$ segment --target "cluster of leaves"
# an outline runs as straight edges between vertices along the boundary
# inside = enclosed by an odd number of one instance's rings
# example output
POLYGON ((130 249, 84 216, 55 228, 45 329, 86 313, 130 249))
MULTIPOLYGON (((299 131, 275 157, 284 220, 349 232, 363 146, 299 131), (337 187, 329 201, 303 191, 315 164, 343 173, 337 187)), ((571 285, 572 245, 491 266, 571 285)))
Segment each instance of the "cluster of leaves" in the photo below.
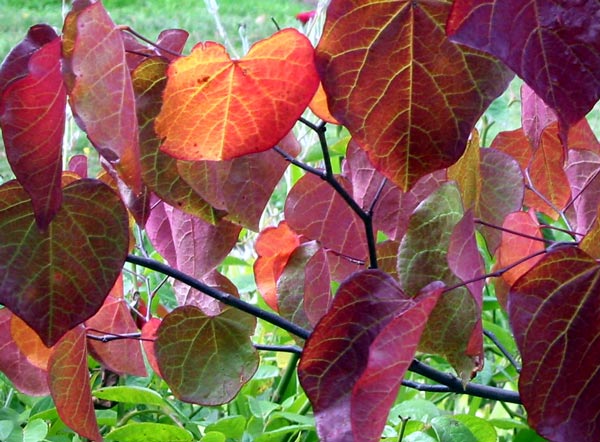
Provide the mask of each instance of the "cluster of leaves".
POLYGON ((598 304, 600 300, 598 234, 600 146, 585 118, 600 96, 600 43, 597 24, 600 7, 594 0, 558 3, 550 1, 370 1, 332 0, 317 49, 297 30, 285 29, 254 45, 243 59, 233 61, 219 43, 198 43, 187 57, 180 54, 188 35, 182 30, 164 30, 155 45, 148 45, 114 24, 99 0, 76 0, 59 37, 48 25, 33 26, 0 68, 0 122, 8 159, 17 179, 0 186, 0 264, 1 340, 0 369, 27 395, 52 395, 62 420, 85 438, 101 440, 89 385, 88 354, 114 372, 144 376, 144 356, 180 400, 212 406, 233 400, 258 369, 259 357, 251 339, 259 317, 290 332, 302 347, 297 376, 313 407, 319 438, 329 441, 378 441, 407 370, 417 371, 454 390, 523 402, 532 428, 554 441, 598 440, 598 304), (468 384, 483 363, 482 305, 484 289, 494 293, 507 310, 522 360, 518 395, 468 384), (263 229, 256 240, 254 273, 258 290, 276 314, 240 300, 236 286, 217 269, 234 248, 242 228, 259 232, 261 214, 290 162, 305 172, 285 195, 284 221, 263 229), (507 87, 515 72, 522 80, 522 129, 498 134, 489 148, 481 148, 474 128, 482 113, 507 87), (150 298, 133 307, 125 298, 122 273, 126 260, 172 277, 178 307, 169 312, 154 308, 150 298), (101 157, 104 173, 89 179, 86 157, 62 158, 67 101, 75 119, 101 157), (290 131, 299 119, 316 133, 322 152, 322 170, 302 160, 303 148, 290 131), (344 125, 351 134, 342 168, 335 174, 324 130, 331 124, 344 125), (459 378, 445 376, 413 359, 418 351, 441 355, 454 367, 459 378), (133 222, 140 226, 167 264, 149 259, 132 234, 133 222), (309 106, 322 121, 315 125, 301 117, 309 106), (487 270, 481 253, 494 257, 495 267, 487 270))

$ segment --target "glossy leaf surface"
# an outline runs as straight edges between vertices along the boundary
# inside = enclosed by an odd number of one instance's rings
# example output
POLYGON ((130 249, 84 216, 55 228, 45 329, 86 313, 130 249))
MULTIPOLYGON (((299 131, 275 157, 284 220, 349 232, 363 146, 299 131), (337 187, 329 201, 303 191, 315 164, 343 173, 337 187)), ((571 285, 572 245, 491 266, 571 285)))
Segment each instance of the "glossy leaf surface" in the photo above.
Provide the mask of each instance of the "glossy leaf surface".
POLYGON ((600 97, 600 45, 596 23, 600 10, 600 4, 594 0, 555 2, 551 0, 459 0, 454 2, 451 16, 448 21, 447 31, 453 41, 485 51, 499 58, 528 84, 558 115, 560 120, 570 125, 574 124, 586 115, 600 97))
POLYGON ((35 225, 35 221, 28 196, 16 182, 9 182, 0 187, 0 295, 2 302, 23 319, 41 336, 46 345, 53 345, 70 329, 91 316, 99 309, 119 274, 128 250, 129 239, 127 215, 117 195, 105 185, 95 180, 82 180, 72 183, 63 189, 63 205, 46 232, 40 232, 35 225))
POLYGON ((285 29, 262 41, 255 44, 242 60, 232 60, 221 45, 211 42, 197 45, 189 56, 180 58, 169 66, 163 106, 155 125, 157 133, 163 141, 162 150, 177 158, 189 160, 223 160, 270 149, 289 132, 310 101, 318 86, 318 77, 314 68, 313 49, 308 39, 295 30, 285 29))
POLYGON ((596 423, 596 416, 600 407, 600 396, 597 390, 599 357, 600 351, 598 338, 600 334, 598 313, 600 309, 599 267, 596 261, 576 248, 570 247, 550 253, 532 269, 516 282, 509 295, 509 314, 516 341, 523 359, 523 367, 519 382, 519 390, 528 414, 529 423, 542 436, 557 442, 580 440, 594 440, 600 437, 600 430, 596 423))
POLYGON ((225 308, 219 316, 208 316, 196 307, 184 306, 173 311, 164 319, 158 330, 155 346, 160 371, 176 396, 184 401, 206 405, 217 405, 230 401, 253 375, 258 366, 258 356, 250 340, 255 324, 255 319, 249 315, 231 308, 225 308))
POLYGON ((379 170, 402 189, 407 190, 423 175, 451 165, 462 155, 471 129, 490 102, 505 89, 511 76, 497 61, 482 53, 454 45, 445 37, 444 26, 451 6, 449 1, 416 2, 410 1, 379 1, 333 0, 329 7, 323 36, 317 48, 317 65, 333 116, 348 128, 359 145, 368 152, 370 158, 379 170))

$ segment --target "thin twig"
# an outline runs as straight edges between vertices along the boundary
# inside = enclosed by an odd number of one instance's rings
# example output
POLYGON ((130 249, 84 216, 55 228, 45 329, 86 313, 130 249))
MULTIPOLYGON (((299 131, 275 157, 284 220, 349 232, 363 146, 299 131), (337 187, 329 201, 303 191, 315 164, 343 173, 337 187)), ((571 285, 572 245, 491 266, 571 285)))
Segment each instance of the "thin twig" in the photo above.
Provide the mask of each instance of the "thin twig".
POLYGON ((516 369, 517 373, 521 373, 521 367, 520 365, 509 351, 504 346, 498 339, 493 332, 484 329, 483 332, 486 337, 491 340, 494 344, 507 359, 516 369))
POLYGON ((530 235, 500 226, 489 223, 480 219, 476 219, 473 221, 477 224, 483 225, 500 231, 508 233, 525 238, 541 242, 548 244, 553 244, 555 241, 547 239, 530 235))
MULTIPOLYGON (((158 45, 153 41, 145 37, 134 30, 128 26, 119 26, 120 30, 127 32, 133 35, 137 38, 147 43, 163 52, 164 52, 177 57, 181 57, 182 55, 181 53, 173 51, 167 48, 162 47, 158 45)), ((148 54, 139 53, 138 55, 148 56, 148 54)))

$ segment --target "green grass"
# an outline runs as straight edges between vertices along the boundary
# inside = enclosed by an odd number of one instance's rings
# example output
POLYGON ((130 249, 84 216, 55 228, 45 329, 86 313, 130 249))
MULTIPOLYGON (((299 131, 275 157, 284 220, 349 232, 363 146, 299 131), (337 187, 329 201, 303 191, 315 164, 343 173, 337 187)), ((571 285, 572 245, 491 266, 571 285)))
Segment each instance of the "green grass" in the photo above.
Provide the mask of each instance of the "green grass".
MULTIPOLYGON (((161 30, 169 28, 181 28, 190 32, 190 46, 198 42, 209 40, 224 42, 216 30, 214 19, 208 11, 203 0, 107 0, 103 2, 115 23, 130 26, 138 32, 153 40, 161 30)), ((270 35, 277 29, 271 20, 272 16, 281 27, 298 26, 295 15, 302 10, 310 9, 310 4, 301 0, 217 0, 220 15, 224 28, 235 47, 240 51, 242 46, 238 31, 239 25, 245 25, 247 37, 250 43, 270 35)), ((0 0, 0 57, 3 59, 10 49, 21 40, 30 26, 37 23, 47 23, 58 29, 62 27, 62 2, 58 0, 32 1, 0 0)))

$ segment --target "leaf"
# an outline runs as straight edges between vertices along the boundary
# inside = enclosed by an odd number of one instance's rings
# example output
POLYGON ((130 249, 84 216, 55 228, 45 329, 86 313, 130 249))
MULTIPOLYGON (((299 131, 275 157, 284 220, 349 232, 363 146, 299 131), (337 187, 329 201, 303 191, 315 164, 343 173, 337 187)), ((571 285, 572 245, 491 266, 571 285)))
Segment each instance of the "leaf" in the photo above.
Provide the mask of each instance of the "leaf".
POLYGON ((600 203, 600 178, 597 177, 600 173, 600 155, 594 152, 581 150, 569 150, 567 165, 565 171, 569 181, 572 195, 574 213, 573 226, 576 232, 583 234, 588 233, 597 217, 597 210, 600 203))
MULTIPOLYGON (((368 253, 363 223, 358 216, 329 184, 312 174, 305 174, 292 188, 287 197, 284 211, 287 222, 294 231, 310 239, 319 241, 323 247, 343 256, 362 261, 366 260, 368 253)), ((342 186, 348 189, 348 183, 342 178, 338 177, 342 186)))
POLYGON ((312 46, 308 39, 294 29, 285 29, 255 44, 242 60, 231 60, 224 47, 214 42, 199 43, 189 56, 178 59, 169 66, 168 79, 163 98, 164 103, 155 123, 156 132, 164 141, 161 150, 177 158, 188 160, 223 160, 270 149, 289 132, 310 101, 318 86, 319 80, 314 67, 312 46))
POLYGON ((301 244, 295 248, 289 257, 277 282, 278 302, 280 315, 300 326, 309 330, 313 328, 328 310, 332 300, 330 290, 330 275, 325 252, 318 245, 315 240, 301 244))
POLYGON ((384 327, 400 313, 406 311, 415 305, 415 301, 404 294, 395 280, 388 275, 378 270, 366 270, 352 275, 340 285, 331 308, 318 324, 306 343, 299 365, 298 374, 302 386, 310 400, 314 410, 317 428, 321 440, 346 442, 354 440, 350 419, 351 411, 351 396, 353 387, 367 367, 370 346, 384 327))
POLYGON ((191 433, 183 428, 179 427, 175 425, 146 422, 140 423, 129 423, 121 427, 115 429, 105 436, 105 440, 113 440, 121 442, 137 442, 141 440, 148 442, 162 442, 167 440, 171 442, 189 442, 193 441, 193 437, 191 433))
POLYGON ((600 308, 600 287, 599 283, 600 267, 596 261, 575 247, 566 247, 550 253, 513 285, 509 295, 508 313, 517 344, 522 355, 523 365, 519 381, 521 399, 528 413, 528 422, 540 435, 556 442, 580 440, 598 440, 600 433, 595 417, 600 409, 600 396, 598 391, 600 356, 598 312, 600 308))
POLYGON ((41 232, 36 228, 29 198, 23 189, 14 181, 0 185, 0 300, 39 334, 46 346, 52 346, 70 329, 92 316, 100 307, 121 271, 128 250, 129 240, 129 230, 127 214, 117 195, 107 185, 95 180, 83 179, 67 185, 63 190, 63 205, 46 232, 41 232))
MULTIPOLYGON (((46 362, 42 368, 42 350, 38 353, 37 351, 38 347, 32 352, 29 351, 32 347, 22 341, 21 336, 17 333, 18 339, 13 338, 13 329, 21 328, 29 328, 23 321, 18 320, 19 325, 13 324, 13 318, 17 318, 6 308, 0 310, 0 371, 9 378, 17 390, 25 394, 33 396, 44 396, 49 394, 49 389, 47 379, 47 359, 49 355, 45 356, 46 362), (26 353, 21 348, 28 352, 26 353)), ((33 335, 37 337, 32 330, 29 336, 33 335)), ((38 337, 39 344, 45 348, 41 342, 38 337)))
MULTIPOLYGON (((215 208, 227 212, 225 218, 254 231, 258 231, 261 216, 275 188, 290 163, 272 149, 267 151, 251 154, 225 161, 198 161, 192 162, 178 161, 177 166, 180 174, 183 178, 192 188, 215 208)), ((295 157, 301 152, 301 146, 291 131, 279 141, 278 146, 290 156, 295 157)))
POLYGON ((228 402, 234 398, 242 387, 254 374, 258 366, 258 355, 250 339, 255 327, 255 318, 232 308, 225 308, 218 316, 208 316, 194 306, 184 306, 176 309, 164 318, 158 330, 158 335, 155 346, 160 371, 176 397, 184 401, 206 405, 218 405, 228 402))
POLYGON ((469 135, 475 123, 492 100, 504 91, 512 74, 491 57, 451 43, 445 36, 444 27, 451 6, 449 1, 419 2, 405 0, 369 1, 333 0, 329 6, 323 35, 317 48, 317 65, 333 116, 347 127, 358 144, 369 153, 370 159, 383 174, 406 192, 422 176, 452 164, 462 155, 469 135))
POLYGON ((156 357, 155 344, 158 329, 162 321, 158 318, 153 317, 143 325, 141 337, 143 339, 142 343, 148 362, 152 369, 159 377, 163 377, 160 371, 156 357))
POLYGON ((567 2, 559 3, 549 0, 530 0, 526 1, 504 0, 459 0, 454 2, 447 26, 447 32, 452 41, 479 49, 499 58, 520 77, 555 111, 562 122, 572 125, 585 116, 600 97, 600 73, 597 68, 600 63, 600 41, 595 21, 600 13, 600 5, 595 1, 567 2))
POLYGON ((319 86, 316 92, 309 105, 310 110, 318 117, 324 121, 336 125, 341 125, 331 114, 328 107, 327 100, 327 96, 323 88, 322 83, 319 83, 319 86))
POLYGON ((65 124, 66 90, 63 84, 61 69, 61 39, 57 37, 41 47, 28 58, 27 74, 9 83, 2 93, 0 103, 0 120, 7 158, 16 177, 31 197, 37 223, 40 229, 46 229, 60 208, 61 200, 62 142, 65 124))
POLYGON ((277 227, 268 227, 261 232, 258 236, 255 245, 255 249, 258 256, 253 266, 256 285, 259 292, 265 301, 273 310, 278 311, 277 282, 283 271, 292 253, 300 244, 300 236, 292 230, 285 221, 281 221, 277 227))
POLYGON ((89 139, 99 152, 119 173, 124 182, 133 189, 134 194, 140 194, 142 190, 138 128, 134 93, 125 55, 124 45, 120 30, 113 22, 101 3, 90 0, 76 0, 72 10, 65 19, 63 31, 63 58, 65 73, 65 82, 69 91, 70 103, 78 125, 85 131, 89 139))
POLYGON ((158 114, 162 105, 162 93, 166 84, 166 71, 168 64, 164 59, 155 57, 144 60, 132 73, 132 83, 136 100, 137 117, 140 128, 139 136, 140 142, 142 177, 145 184, 161 199, 167 203, 187 213, 198 216, 209 222, 215 222, 219 214, 203 199, 194 190, 179 174, 177 167, 177 161, 168 155, 160 151, 161 142, 154 130, 154 120, 158 114))
POLYGON ((162 407, 168 406, 167 403, 158 392, 148 388, 137 386, 113 386, 109 387, 105 387, 94 390, 93 393, 94 397, 105 400, 131 404, 141 404, 162 407))
POLYGON ((521 88, 522 114, 522 128, 534 149, 538 149, 542 134, 542 131, 549 125, 557 120, 556 114, 544 102, 527 84, 523 84, 521 88))
POLYGON ((370 346, 367 367, 354 387, 352 394, 351 407, 353 432, 360 436, 360 440, 378 442, 388 419, 389 410, 396 400, 398 391, 405 374, 413 360, 422 333, 427 323, 430 314, 442 293, 443 288, 440 283, 435 283, 418 296, 416 305, 406 311, 401 313, 388 324, 384 328, 370 346))
POLYGON ((96 441, 102 440, 98 427, 92 401, 87 361, 86 342, 86 334, 83 326, 79 326, 66 333, 55 346, 48 365, 49 371, 48 376, 51 393, 59 415, 63 422, 80 435, 96 441))
MULTIPOLYGON (((463 210, 459 191, 453 183, 446 183, 440 187, 420 204, 411 216, 407 232, 401 242, 398 254, 398 273, 401 286, 407 294, 414 296, 427 285, 435 281, 441 281, 450 286, 456 286, 460 281, 451 271, 448 261, 448 251, 453 230, 457 224, 463 217, 463 210)), ((479 308, 475 299, 465 287, 458 287, 444 294, 431 314, 420 344, 421 351, 440 354, 445 356, 463 379, 468 379, 473 369, 479 366, 480 348, 472 352, 469 344, 475 326, 480 316, 479 308)))
MULTIPOLYGON (((91 355, 105 367, 118 374, 129 374, 142 377, 147 376, 139 339, 120 339, 107 342, 102 342, 89 339, 88 348, 91 355)), ((138 332, 138 330, 127 302, 122 298, 122 279, 120 283, 121 297, 115 297, 113 293, 107 297, 104 304, 99 311, 84 323, 91 334, 96 336, 105 334, 116 335, 125 335, 138 332)))

